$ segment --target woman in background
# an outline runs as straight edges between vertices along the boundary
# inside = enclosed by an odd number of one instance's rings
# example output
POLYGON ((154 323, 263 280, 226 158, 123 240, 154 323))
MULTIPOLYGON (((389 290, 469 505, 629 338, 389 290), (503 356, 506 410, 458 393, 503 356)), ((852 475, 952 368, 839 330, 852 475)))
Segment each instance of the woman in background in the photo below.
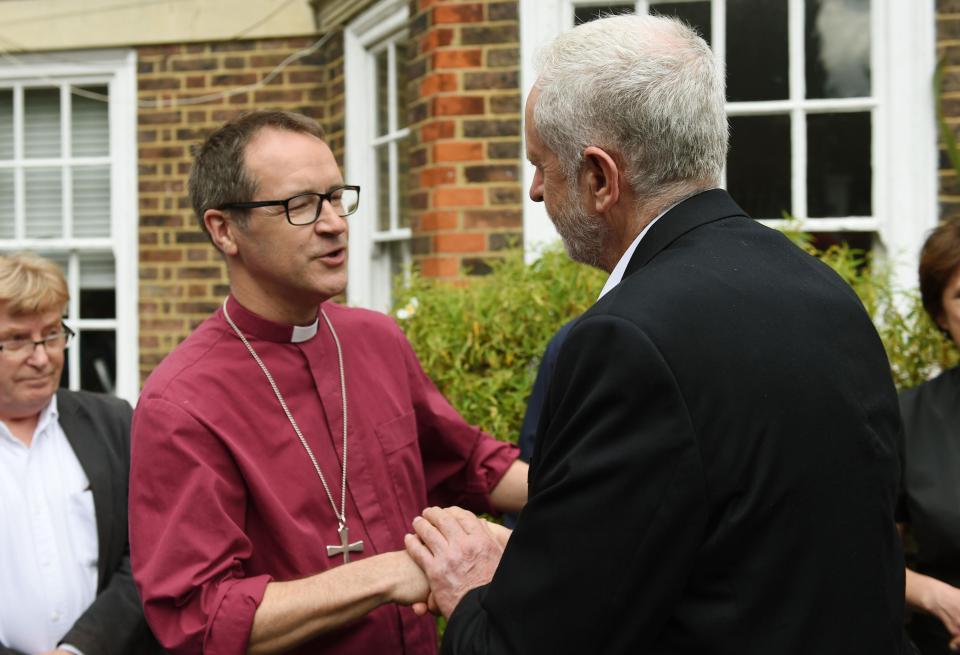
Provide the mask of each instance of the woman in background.
MULTIPOLYGON (((960 492, 960 367, 956 367, 925 383, 901 393, 901 409, 905 427, 901 448, 902 486, 898 512, 898 527, 909 525, 917 545, 914 567, 906 569, 906 603, 916 611, 908 627, 909 634, 923 655, 936 655, 960 651, 960 492)), ((924 308, 935 322, 954 343, 960 344, 960 220, 941 224, 928 238, 921 252, 919 271, 921 296, 924 308)))

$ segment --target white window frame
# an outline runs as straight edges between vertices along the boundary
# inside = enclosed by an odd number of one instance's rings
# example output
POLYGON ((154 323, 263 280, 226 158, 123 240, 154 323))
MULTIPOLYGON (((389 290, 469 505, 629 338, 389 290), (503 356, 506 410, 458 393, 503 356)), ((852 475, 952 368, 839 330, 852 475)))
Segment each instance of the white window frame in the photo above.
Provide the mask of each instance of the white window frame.
MULTIPOLYGON (((790 101, 728 103, 728 115, 770 114, 772 109, 792 114, 792 213, 799 219, 801 229, 820 231, 866 231, 878 234, 880 248, 891 264, 897 286, 908 289, 916 286, 916 265, 920 246, 928 230, 935 226, 938 218, 937 181, 937 135, 931 84, 935 67, 935 0, 871 0, 871 79, 873 96, 866 99, 805 99, 804 39, 790 38, 790 101), (806 219, 806 123, 802 116, 819 111, 872 111, 873 216, 806 219)), ((520 0, 521 42, 521 76, 524 100, 536 79, 535 58, 537 50, 557 34, 572 27, 574 6, 616 4, 609 0, 520 0)), ((528 261, 536 258, 543 246, 559 238, 542 205, 526 198, 524 206, 524 245, 528 261)), ((711 45, 722 59, 726 53, 725 0, 711 0, 711 45)), ((804 0, 788 0, 788 32, 799 37, 803 30, 804 0)), ((533 167, 524 166, 523 179, 526 189, 532 184, 533 167)), ((646 13, 651 2, 635 2, 635 11, 646 13)), ((783 220, 768 220, 763 223, 781 227, 783 220)))
MULTIPOLYGON (((116 330, 116 376, 113 393, 135 404, 139 391, 138 285, 137 135, 136 52, 128 49, 117 49, 21 55, 0 59, 0 88, 50 87, 69 83, 80 86, 101 85, 107 87, 110 100, 108 110, 110 149, 106 157, 84 159, 110 165, 110 237, 94 238, 49 239, 24 237, 24 208, 19 200, 15 212, 16 238, 0 240, 0 251, 30 250, 61 253, 67 256, 67 278, 70 296, 66 321, 82 335, 85 330, 116 330), (87 252, 109 252, 113 254, 115 270, 116 317, 111 319, 85 319, 80 317, 79 256, 87 252)), ((79 348, 68 350, 69 389, 80 389, 79 348)), ((22 138, 22 114, 14 114, 14 132, 17 139, 22 138)), ((64 202, 65 221, 71 220, 68 196, 64 202)), ((67 134, 69 116, 62 114, 63 134, 67 134)), ((62 165, 63 157, 50 160, 51 164, 62 165)))
MULTIPOLYGON (((385 143, 394 144, 411 134, 408 127, 397 129, 380 136, 375 135, 376 90, 375 57, 384 47, 388 47, 388 108, 391 126, 397 125, 396 115, 394 50, 389 41, 407 27, 409 14, 408 3, 403 0, 382 0, 346 26, 344 30, 345 110, 345 141, 346 179, 362 188, 360 207, 350 221, 350 256, 348 262, 349 279, 347 297, 350 304, 384 311, 389 309, 391 290, 391 259, 385 248, 380 249, 377 244, 407 241, 412 237, 411 228, 399 226, 400 194, 408 190, 395 188, 389 193, 391 228, 385 232, 377 229, 379 196, 375 146, 385 143)), ((396 157, 391 157, 390 178, 396 186, 400 176, 396 168, 396 157)))

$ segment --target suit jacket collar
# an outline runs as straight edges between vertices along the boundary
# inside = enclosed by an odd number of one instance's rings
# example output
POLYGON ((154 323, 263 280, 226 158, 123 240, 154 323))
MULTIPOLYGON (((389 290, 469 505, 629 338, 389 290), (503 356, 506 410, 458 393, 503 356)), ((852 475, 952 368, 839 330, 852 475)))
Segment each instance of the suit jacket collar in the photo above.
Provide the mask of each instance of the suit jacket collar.
POLYGON ((685 233, 708 223, 732 216, 748 216, 724 189, 713 189, 693 196, 678 204, 661 217, 639 243, 625 271, 624 279, 647 264, 660 252, 685 233))
MULTIPOLYGON (((96 428, 87 410, 78 400, 75 394, 67 390, 61 389, 56 393, 60 424, 89 481, 90 488, 93 493, 99 546, 101 553, 110 541, 113 527, 111 511, 113 507, 111 480, 110 457, 106 449, 104 435, 95 434, 96 428)), ((105 557, 98 557, 98 590, 102 585, 107 573, 105 557)))

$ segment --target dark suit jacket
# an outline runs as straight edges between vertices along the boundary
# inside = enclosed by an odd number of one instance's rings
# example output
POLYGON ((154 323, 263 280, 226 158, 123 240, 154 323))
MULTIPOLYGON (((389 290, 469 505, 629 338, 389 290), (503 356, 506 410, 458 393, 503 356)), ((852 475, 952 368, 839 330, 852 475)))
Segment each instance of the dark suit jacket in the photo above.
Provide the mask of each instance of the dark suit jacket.
POLYGON ((492 582, 467 594, 452 615, 444 637, 443 653, 807 655, 900 654, 904 597, 903 561, 893 517, 899 471, 895 446, 901 420, 887 360, 874 327, 854 293, 830 269, 791 244, 785 237, 749 219, 722 189, 701 193, 675 207, 651 228, 633 255, 622 283, 588 310, 571 330, 561 350, 538 433, 530 475, 530 496, 492 582))
MULTIPOLYGON (((129 470, 129 449, 132 409, 126 401, 105 395, 86 392, 73 392, 61 389, 57 393, 59 421, 89 481, 94 498, 99 548, 97 598, 64 637, 63 641, 73 645, 88 655, 122 655, 160 652, 147 627, 130 569, 127 522, 127 494, 129 470)), ((9 655, 17 652, 0 645, 0 655, 9 655)))

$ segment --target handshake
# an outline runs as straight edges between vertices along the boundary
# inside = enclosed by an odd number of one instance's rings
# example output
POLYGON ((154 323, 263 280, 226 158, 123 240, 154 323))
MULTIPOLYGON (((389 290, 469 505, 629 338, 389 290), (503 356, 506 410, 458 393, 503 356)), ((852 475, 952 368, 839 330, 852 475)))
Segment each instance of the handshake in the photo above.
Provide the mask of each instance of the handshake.
POLYGON ((509 529, 482 519, 470 512, 458 507, 440 508, 431 506, 412 522, 413 533, 405 536, 406 552, 400 551, 391 554, 398 562, 400 576, 391 593, 391 600, 404 605, 410 605, 419 616, 432 611, 449 617, 464 595, 472 589, 487 584, 492 578, 511 533, 509 529))

